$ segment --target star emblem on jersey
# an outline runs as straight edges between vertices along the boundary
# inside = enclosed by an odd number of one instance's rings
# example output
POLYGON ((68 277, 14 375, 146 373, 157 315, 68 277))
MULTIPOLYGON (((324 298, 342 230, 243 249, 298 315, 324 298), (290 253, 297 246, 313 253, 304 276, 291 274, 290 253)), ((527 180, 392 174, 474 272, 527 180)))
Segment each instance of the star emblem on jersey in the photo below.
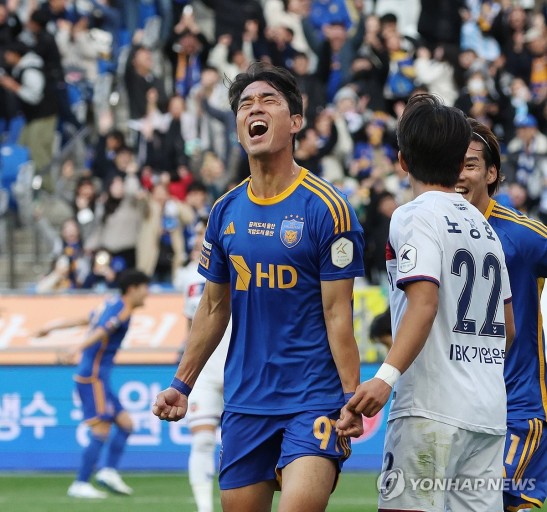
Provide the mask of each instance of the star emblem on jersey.
POLYGON ((283 244, 288 248, 292 248, 296 246, 300 241, 302 239, 304 222, 303 223, 303 218, 297 215, 284 216, 285 218, 281 224, 280 233, 280 237, 283 244))
POLYGON ((334 266, 341 268, 344 268, 350 264, 353 260, 353 242, 345 237, 341 237, 332 244, 331 249, 331 260, 334 266))
POLYGON ((408 272, 416 267, 417 257, 417 252, 416 248, 408 244, 404 244, 399 250, 397 259, 398 261, 398 268, 399 272, 404 273, 408 272))

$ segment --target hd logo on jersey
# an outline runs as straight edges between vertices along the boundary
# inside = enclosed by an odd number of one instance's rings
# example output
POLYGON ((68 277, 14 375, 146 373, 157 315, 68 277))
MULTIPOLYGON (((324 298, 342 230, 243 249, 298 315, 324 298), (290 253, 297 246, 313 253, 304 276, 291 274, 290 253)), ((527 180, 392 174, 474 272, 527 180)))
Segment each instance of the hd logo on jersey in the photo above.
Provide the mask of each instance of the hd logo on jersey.
POLYGON ((302 238, 304 222, 296 219, 302 218, 297 215, 295 216, 291 215, 289 219, 285 218, 282 222, 280 230, 280 237, 283 244, 288 248, 293 248, 299 243, 302 238))
POLYGON ((253 273, 242 256, 236 255, 230 255, 229 257, 237 276, 235 285, 235 289, 241 291, 248 291, 251 284, 254 283, 257 288, 266 287, 272 289, 287 289, 292 288, 296 285, 298 277, 296 269, 289 265, 279 265, 257 262, 253 273))

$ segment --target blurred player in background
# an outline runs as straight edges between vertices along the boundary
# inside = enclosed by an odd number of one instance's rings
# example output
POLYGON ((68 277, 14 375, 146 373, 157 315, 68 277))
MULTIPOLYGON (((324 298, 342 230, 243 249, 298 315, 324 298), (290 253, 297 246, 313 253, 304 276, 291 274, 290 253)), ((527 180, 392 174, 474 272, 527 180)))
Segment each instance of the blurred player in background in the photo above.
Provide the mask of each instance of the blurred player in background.
MULTIPOLYGON (((302 98, 293 76, 284 69, 256 63, 232 82, 229 93, 231 107, 236 116, 238 137, 249 158, 251 176, 218 200, 211 212, 200 259, 199 271, 207 280, 202 299, 195 315, 189 341, 171 387, 159 393, 152 410, 162 419, 177 420, 185 416, 189 395, 199 373, 221 340, 232 313, 232 335, 225 368, 225 410, 222 417, 222 450, 219 479, 224 512, 261 512, 271 510, 274 491, 281 488, 279 509, 312 512, 324 511, 344 460, 350 455, 348 438, 337 436, 333 426, 346 399, 359 383, 360 362, 352 324, 352 297, 354 277, 363 276, 363 232, 354 212, 345 198, 331 185, 294 163, 294 138, 302 126, 302 98)), ((363 434, 362 416, 348 412, 347 416, 357 436, 363 434)))
MULTIPOLYGON (((361 384, 346 407, 369 416, 375 415, 385 404, 396 382, 386 433, 383 470, 385 477, 380 489, 379 510, 476 511, 502 510, 502 491, 484 487, 461 488, 432 486, 428 491, 407 484, 398 495, 394 493, 393 471, 401 471, 406 482, 421 478, 461 480, 466 479, 501 479, 503 447, 506 428, 506 397, 503 376, 503 353, 514 334, 510 287, 501 244, 479 211, 454 191, 471 137, 471 129, 462 111, 445 106, 435 95, 417 95, 409 101, 398 123, 399 162, 409 174, 415 199, 397 209, 392 218, 386 255, 390 284, 390 303, 394 336, 393 346, 374 378, 361 384)), ((345 425, 342 419, 338 424, 343 434, 345 425)))
POLYGON ((504 507, 507 512, 541 506, 547 496, 547 442, 544 432, 546 426, 547 392, 545 369, 545 338, 543 330, 540 303, 544 280, 547 275, 547 226, 499 204, 492 197, 497 190, 501 180, 500 163, 500 148, 496 137, 489 128, 473 119, 468 119, 473 131, 464 166, 455 190, 460 193, 483 213, 502 243, 512 288, 516 335, 511 348, 506 355, 504 372, 507 394, 507 429, 504 457, 505 476, 516 483, 535 479, 534 488, 519 489, 515 486, 504 490, 504 507))
POLYGON ((76 479, 68 489, 68 496, 78 498, 97 499, 104 498, 108 495, 92 486, 90 479, 104 445, 110 435, 112 424, 116 424, 116 430, 110 440, 105 467, 99 470, 95 477, 98 483, 119 494, 130 495, 133 491, 121 478, 117 469, 128 438, 133 428, 131 417, 123 408, 118 398, 110 387, 110 376, 114 363, 114 358, 128 330, 132 312, 137 308, 143 306, 148 290, 149 276, 139 271, 131 269, 122 272, 117 279, 121 295, 107 299, 101 307, 91 313, 88 318, 70 320, 50 328, 42 329, 37 335, 44 336, 56 329, 89 325, 89 331, 82 343, 72 348, 60 358, 62 363, 71 364, 81 352, 81 358, 74 378, 82 404, 84 420, 88 425, 90 430, 89 445, 84 449, 81 463, 76 479))
MULTIPOLYGON (((213 479, 215 472, 215 460, 216 432, 223 410, 224 367, 231 334, 231 324, 230 322, 220 343, 204 367, 198 378, 188 401, 188 410, 186 417, 192 436, 191 449, 189 459, 189 478, 193 493, 199 512, 213 512, 213 479)), ((182 292, 184 299, 184 314, 191 325, 204 290, 206 279, 198 271, 199 260, 206 227, 207 219, 203 219, 195 225, 195 244, 190 256, 190 262, 176 273, 174 287, 182 292)))

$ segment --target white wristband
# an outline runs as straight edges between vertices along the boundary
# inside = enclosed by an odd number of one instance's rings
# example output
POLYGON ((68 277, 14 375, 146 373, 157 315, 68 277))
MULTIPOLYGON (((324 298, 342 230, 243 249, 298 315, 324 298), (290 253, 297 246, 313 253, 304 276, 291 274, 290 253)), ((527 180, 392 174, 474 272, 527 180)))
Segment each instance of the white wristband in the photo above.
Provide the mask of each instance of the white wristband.
POLYGON ((394 385, 401 375, 401 373, 398 369, 391 365, 386 363, 383 363, 378 370, 375 377, 380 379, 387 383, 390 387, 394 388, 394 385))

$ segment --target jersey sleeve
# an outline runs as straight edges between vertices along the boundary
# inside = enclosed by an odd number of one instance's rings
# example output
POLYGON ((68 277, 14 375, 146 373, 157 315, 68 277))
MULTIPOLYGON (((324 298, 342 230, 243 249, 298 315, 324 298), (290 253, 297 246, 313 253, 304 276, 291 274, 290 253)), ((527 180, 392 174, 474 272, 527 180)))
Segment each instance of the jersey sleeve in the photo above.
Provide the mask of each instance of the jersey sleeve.
POLYGON ((427 210, 421 210, 397 209, 393 215, 391 223, 389 239, 396 261, 396 285, 403 290, 406 284, 417 281, 430 281, 440 286, 442 258, 442 251, 439 239, 436 235, 437 231, 427 218, 427 210))
POLYGON ((117 330, 123 322, 120 316, 123 310, 123 302, 119 301, 115 302, 107 305, 102 312, 99 317, 96 323, 95 327, 100 327, 107 331, 108 334, 110 334, 117 330))
POLYGON ((536 221, 531 221, 531 225, 527 231, 526 242, 526 252, 527 260, 533 262, 536 269, 537 277, 547 277, 547 226, 544 225, 536 221))
POLYGON ((327 211, 324 216, 318 218, 316 228, 319 233, 320 271, 320 280, 325 281, 331 281, 364 276, 364 239, 363 230, 351 205, 344 201, 344 213, 347 213, 346 220, 342 230, 340 225, 334 223, 332 215, 327 211))
POLYGON ((219 217, 221 210, 220 208, 213 208, 209 218, 200 256, 198 268, 198 272, 210 281, 217 283, 225 283, 230 281, 229 269, 226 257, 220 242, 219 217))

